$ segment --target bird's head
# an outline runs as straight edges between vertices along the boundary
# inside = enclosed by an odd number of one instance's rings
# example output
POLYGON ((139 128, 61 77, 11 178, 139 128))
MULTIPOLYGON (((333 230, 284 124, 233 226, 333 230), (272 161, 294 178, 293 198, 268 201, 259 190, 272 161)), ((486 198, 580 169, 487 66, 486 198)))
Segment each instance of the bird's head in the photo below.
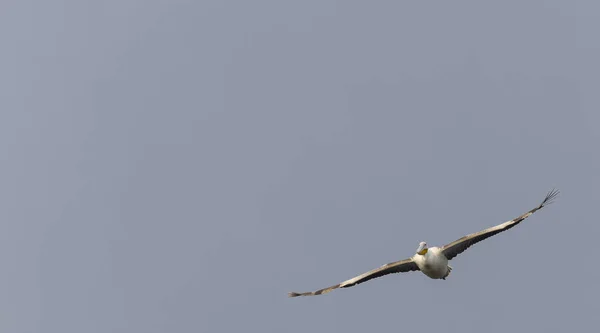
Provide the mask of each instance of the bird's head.
POLYGON ((421 255, 425 255, 427 252, 428 251, 427 244, 426 242, 420 242, 418 249, 416 251, 417 254, 421 255))

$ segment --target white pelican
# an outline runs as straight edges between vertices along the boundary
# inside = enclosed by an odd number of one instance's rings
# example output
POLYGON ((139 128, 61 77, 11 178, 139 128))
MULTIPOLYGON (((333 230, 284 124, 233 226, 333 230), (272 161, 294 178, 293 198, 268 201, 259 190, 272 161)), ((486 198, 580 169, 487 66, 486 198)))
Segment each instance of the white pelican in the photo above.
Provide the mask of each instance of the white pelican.
POLYGON ((289 297, 322 295, 338 288, 347 288, 387 274, 414 271, 419 270, 432 279, 446 279, 453 268, 448 265, 448 262, 471 246, 485 239, 515 226, 534 213, 552 202, 552 200, 559 194, 558 190, 551 190, 540 205, 524 214, 514 219, 476 233, 470 234, 442 247, 434 247, 428 248, 426 242, 420 242, 415 255, 410 258, 387 264, 358 276, 330 287, 311 292, 305 292, 301 293, 293 292, 288 293, 289 297))

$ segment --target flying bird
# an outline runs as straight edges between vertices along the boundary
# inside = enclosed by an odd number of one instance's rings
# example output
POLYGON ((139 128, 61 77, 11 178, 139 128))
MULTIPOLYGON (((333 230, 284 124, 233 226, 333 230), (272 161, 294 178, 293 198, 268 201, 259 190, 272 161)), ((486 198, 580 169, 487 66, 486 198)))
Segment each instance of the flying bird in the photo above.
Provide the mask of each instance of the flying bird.
POLYGON ((426 242, 420 242, 415 254, 410 258, 390 263, 330 287, 311 292, 292 292, 288 293, 289 297, 322 295, 330 292, 338 288, 348 288, 367 281, 376 278, 392 273, 397 273, 413 271, 420 271, 430 278, 446 280, 453 268, 448 265, 448 261, 452 259, 464 251, 471 246, 485 239, 514 227, 537 211, 549 204, 554 200, 560 191, 553 189, 547 194, 545 198, 539 206, 514 219, 478 232, 467 235, 453 242, 441 247, 428 247, 426 242))

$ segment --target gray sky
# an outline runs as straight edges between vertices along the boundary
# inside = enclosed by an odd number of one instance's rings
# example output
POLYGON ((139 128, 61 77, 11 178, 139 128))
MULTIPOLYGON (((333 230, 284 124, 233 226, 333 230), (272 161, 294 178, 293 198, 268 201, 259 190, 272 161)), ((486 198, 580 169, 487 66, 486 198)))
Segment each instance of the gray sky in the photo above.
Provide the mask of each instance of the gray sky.
POLYGON ((0 332, 303 332, 430 331, 495 332, 520 331, 538 332, 591 331, 598 327, 599 271, 593 245, 598 241, 600 86, 600 8, 596 1, 290 1, 180 1, 172 0, 48 1, 4 0, 0 12, 0 145, 3 157, 0 176, 0 264, 0 332), (289 299, 286 292, 316 290, 413 254, 420 240, 439 246, 465 235, 510 219, 536 206, 553 186, 563 191, 557 201, 516 228, 478 244, 451 262, 454 270, 448 281, 432 280, 419 273, 392 275, 320 297, 289 299))

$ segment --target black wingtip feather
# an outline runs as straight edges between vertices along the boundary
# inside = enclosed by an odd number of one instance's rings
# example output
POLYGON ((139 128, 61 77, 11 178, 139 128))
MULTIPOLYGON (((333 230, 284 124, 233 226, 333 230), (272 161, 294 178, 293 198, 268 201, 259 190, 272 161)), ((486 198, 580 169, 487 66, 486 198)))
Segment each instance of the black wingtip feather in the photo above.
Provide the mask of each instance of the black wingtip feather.
POLYGON ((560 193, 559 190, 555 189, 552 189, 547 195, 544 200, 540 205, 540 208, 550 204, 554 202, 554 200, 558 195, 560 193))

